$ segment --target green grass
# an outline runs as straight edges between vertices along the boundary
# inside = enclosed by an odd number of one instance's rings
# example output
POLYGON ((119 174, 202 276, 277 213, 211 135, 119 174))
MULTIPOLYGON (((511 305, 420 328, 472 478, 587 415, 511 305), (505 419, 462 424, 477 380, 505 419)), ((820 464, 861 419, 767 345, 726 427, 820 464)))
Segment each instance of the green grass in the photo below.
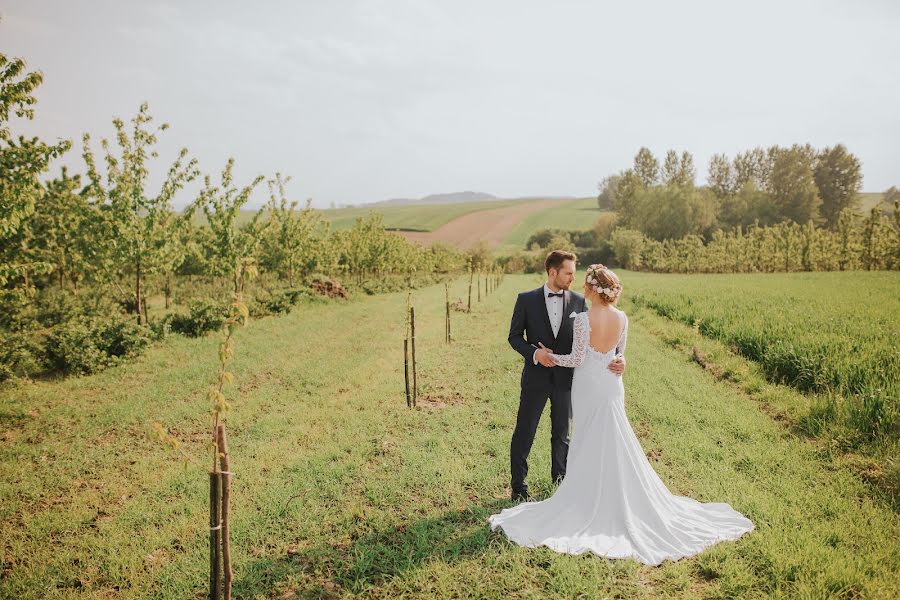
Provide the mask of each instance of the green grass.
POLYGON ((784 382, 805 391, 825 391, 831 388, 847 395, 871 395, 896 400, 900 394, 900 319, 900 272, 817 272, 811 273, 743 274, 711 275, 702 279, 688 275, 630 273, 628 279, 633 299, 656 310, 660 314, 697 326, 701 333, 732 344, 744 355, 761 363, 773 379, 784 382))
MULTIPOLYGON (((599 597, 890 597, 900 584, 897 517, 854 472, 776 419, 749 392, 693 362, 671 339, 692 330, 625 302, 631 315, 626 382, 628 416, 660 476, 673 491, 705 501, 726 501, 755 521, 756 530, 736 542, 719 544, 697 557, 654 568, 589 556, 575 557, 516 547, 488 529, 487 516, 508 505, 508 444, 515 418, 521 358, 506 345, 506 329, 516 292, 539 285, 536 276, 507 276, 499 290, 465 314, 453 313, 454 345, 443 344, 443 285, 415 292, 421 409, 405 408, 402 377, 403 293, 298 307, 291 315, 255 321, 237 334, 233 411, 228 417, 234 481, 233 528, 236 597, 470 597, 474 598, 599 597)), ((89 377, 0 387, 0 597, 35 598, 60 597, 201 598, 208 573, 206 465, 209 461, 206 390, 216 375, 216 338, 171 338, 132 363, 89 377), (185 468, 146 434, 152 418, 172 428, 202 465, 185 468)), ((550 493, 549 428, 545 417, 532 453, 531 488, 541 495, 550 493)), ((451 289, 454 298, 464 295, 466 281, 458 280, 451 289)), ((777 385, 786 398, 797 393, 777 385)))
POLYGON ((536 232, 543 229, 556 228, 567 230, 583 230, 590 229, 595 223, 603 211, 598 208, 596 198, 582 198, 568 203, 564 205, 531 214, 521 221, 505 238, 502 246, 502 250, 520 250, 525 249, 525 244, 529 237, 536 232))

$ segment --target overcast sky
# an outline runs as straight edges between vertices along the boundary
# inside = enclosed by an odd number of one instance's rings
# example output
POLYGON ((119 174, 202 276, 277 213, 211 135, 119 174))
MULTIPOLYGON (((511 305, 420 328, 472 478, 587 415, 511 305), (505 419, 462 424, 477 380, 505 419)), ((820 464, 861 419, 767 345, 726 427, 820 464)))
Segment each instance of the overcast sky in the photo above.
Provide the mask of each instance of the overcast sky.
POLYGON ((502 196, 595 194, 598 179, 628 166, 641 145, 662 156, 668 148, 693 152, 702 184, 711 154, 736 152, 759 145, 810 143, 818 147, 842 142, 863 161, 864 191, 881 191, 900 182, 900 3, 892 0, 819 0, 574 2, 427 0, 248 2, 180 2, 3 0, 0 4, 0 52, 19 57, 44 74, 34 123, 17 124, 18 132, 73 139, 76 144, 66 162, 82 171, 80 135, 110 136, 112 116, 129 118, 146 99, 154 116, 172 125, 162 136, 157 172, 164 172, 180 146, 187 146, 206 172, 217 175, 230 155, 236 158, 237 183, 280 171, 293 176, 288 194, 321 206, 470 190, 502 196))

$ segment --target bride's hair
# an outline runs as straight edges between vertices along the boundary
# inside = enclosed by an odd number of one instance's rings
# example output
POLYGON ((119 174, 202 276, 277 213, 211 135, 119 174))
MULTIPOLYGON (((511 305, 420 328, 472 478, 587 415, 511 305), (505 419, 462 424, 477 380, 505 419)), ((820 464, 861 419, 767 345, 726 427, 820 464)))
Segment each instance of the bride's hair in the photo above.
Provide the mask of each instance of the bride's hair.
POLYGON ((585 284, 588 288, 592 289, 598 301, 605 304, 612 304, 618 297, 622 290, 621 282, 615 273, 602 264, 593 264, 588 267, 586 275, 585 284))

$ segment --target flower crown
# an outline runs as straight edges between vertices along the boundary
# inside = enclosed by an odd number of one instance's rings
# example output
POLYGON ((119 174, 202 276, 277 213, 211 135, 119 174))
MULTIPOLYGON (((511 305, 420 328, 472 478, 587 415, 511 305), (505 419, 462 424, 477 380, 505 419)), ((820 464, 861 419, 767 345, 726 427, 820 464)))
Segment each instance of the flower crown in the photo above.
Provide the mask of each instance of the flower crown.
POLYGON ((595 292, 604 294, 611 300, 615 299, 621 290, 621 287, 613 283, 609 288, 600 286, 599 276, 602 271, 609 271, 603 264, 593 264, 588 267, 586 275, 586 281, 592 287, 595 292))

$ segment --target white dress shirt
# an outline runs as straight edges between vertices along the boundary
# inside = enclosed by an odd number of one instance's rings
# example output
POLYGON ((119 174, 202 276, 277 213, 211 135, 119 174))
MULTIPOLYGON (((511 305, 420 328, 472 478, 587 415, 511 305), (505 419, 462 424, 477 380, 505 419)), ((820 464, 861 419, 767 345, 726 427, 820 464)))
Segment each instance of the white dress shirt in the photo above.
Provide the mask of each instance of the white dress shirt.
MULTIPOLYGON (((553 293, 545 282, 543 289, 543 293, 547 311, 551 325, 554 337, 557 336, 562 322, 563 314, 564 297, 550 297, 549 294, 553 293)), ((537 365, 536 352, 533 355, 533 363, 537 365)), ((559 291, 564 294, 564 289, 559 291)))

